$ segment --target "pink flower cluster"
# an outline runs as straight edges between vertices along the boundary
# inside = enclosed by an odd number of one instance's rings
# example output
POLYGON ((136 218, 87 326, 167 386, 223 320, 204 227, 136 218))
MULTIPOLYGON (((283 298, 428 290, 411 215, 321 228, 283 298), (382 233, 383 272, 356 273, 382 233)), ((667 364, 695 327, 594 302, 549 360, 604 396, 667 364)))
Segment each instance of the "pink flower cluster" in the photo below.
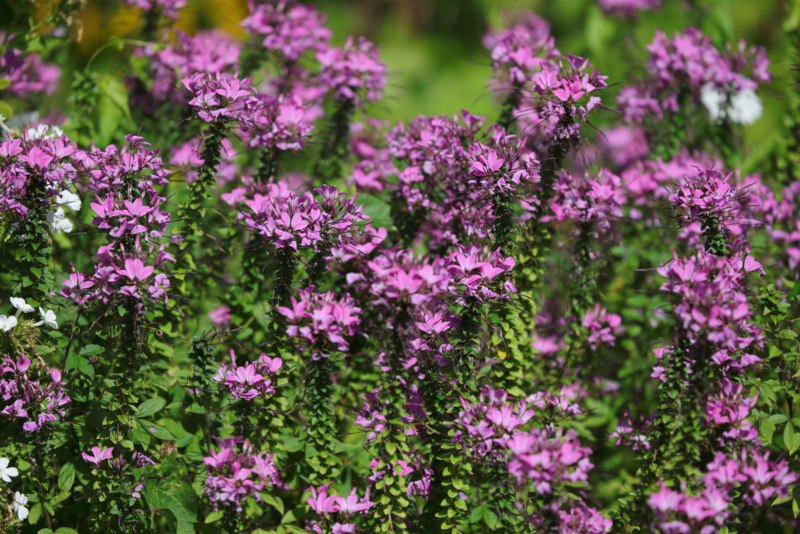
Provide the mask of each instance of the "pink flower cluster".
POLYGON ((741 441, 755 441, 758 436, 758 431, 747 419, 756 404, 759 395, 754 395, 750 397, 745 396, 744 386, 734 382, 727 378, 723 378, 719 387, 719 391, 709 399, 705 406, 706 424, 722 431, 720 439, 721 443, 741 441))
POLYGON ((244 200, 245 210, 239 213, 238 218, 247 229, 257 234, 270 248, 299 250, 300 246, 318 251, 324 246, 331 247, 341 247, 356 243, 357 238, 363 227, 368 221, 360 206, 355 203, 355 197, 351 199, 332 186, 323 186, 315 190, 316 196, 310 192, 298 194, 274 184, 269 184, 267 194, 256 193, 253 198, 244 200))
POLYGON ((217 72, 213 74, 205 73, 196 73, 181 81, 192 97, 188 102, 200 119, 209 123, 217 121, 235 121, 246 122, 250 120, 252 115, 251 111, 253 107, 257 106, 249 78, 240 79, 233 75, 217 72))
POLYGON ((252 35, 263 37, 261 44, 266 50, 280 54, 288 62, 296 62, 306 51, 321 52, 327 51, 332 33, 326 25, 326 16, 312 7, 296 3, 292 0, 280 0, 273 2, 257 2, 249 0, 249 16, 242 21, 242 27, 252 35))
MULTIPOLYGON (((56 90, 60 75, 60 67, 44 62, 37 53, 24 54, 23 51, 9 46, 0 57, 0 78, 9 81, 8 86, 1 90, 0 93, 5 92, 19 98, 30 98, 31 94, 41 93, 52 95, 56 90)), ((0 31, 0 41, 5 42, 7 36, 0 31)))
POLYGON ((60 192, 78 181, 78 173, 75 166, 76 148, 65 136, 54 138, 43 137, 36 139, 30 138, 26 135, 21 138, 11 138, 0 142, 0 216, 9 215, 18 220, 25 220, 31 210, 38 212, 39 216, 58 203, 56 199, 60 192))
POLYGON ((507 274, 513 269, 515 263, 512 257, 504 257, 499 249, 489 253, 477 246, 470 247, 459 247, 450 254, 448 263, 446 268, 450 278, 449 290, 460 304, 477 303, 500 299, 509 299, 511 294, 516 293, 516 289, 507 274))
POLYGON ((348 294, 338 298, 331 292, 320 293, 314 291, 315 287, 311 286, 304 290, 299 290, 296 298, 292 295, 290 307, 278 306, 277 311, 286 318, 288 324, 287 333, 290 337, 300 338, 303 349, 309 349, 313 360, 329 357, 332 351, 348 352, 349 348, 349 339, 358 333, 361 322, 360 318, 361 310, 348 294))
POLYGON ((22 428, 26 432, 37 432, 50 423, 58 420, 65 415, 64 406, 72 401, 66 393, 60 371, 56 369, 46 370, 49 380, 45 381, 44 376, 37 379, 31 376, 31 360, 22 354, 16 361, 6 355, 0 368, 0 416, 23 420, 22 428))
POLYGON ((624 329, 621 324, 621 319, 620 315, 609 313, 598 302, 593 309, 585 313, 580 322, 587 331, 587 343, 592 350, 596 350, 602 345, 610 347, 614 346, 617 336, 622 333, 624 329))
MULTIPOLYGON (((484 119, 465 112, 451 119, 443 117, 420 117, 406 125, 400 124, 388 135, 388 153, 402 171, 398 172, 394 195, 411 217, 421 219, 415 233, 430 240, 431 248, 437 249, 456 244, 467 239, 477 240, 488 237, 494 220, 493 208, 497 194, 509 199, 531 195, 539 179, 539 162, 534 153, 526 149, 518 138, 509 135, 500 128, 492 128, 479 140, 484 119), (469 180, 464 180, 464 175, 470 175, 469 180)), ((376 158, 385 158, 385 152, 376 152, 376 158)))
POLYGON ((529 81, 535 73, 542 69, 546 65, 552 65, 551 60, 560 56, 550 31, 550 26, 545 20, 530 12, 525 12, 519 15, 519 20, 506 25, 501 31, 488 33, 483 40, 483 44, 490 51, 492 62, 492 67, 496 74, 498 85, 507 90, 507 85, 520 86, 529 81))
POLYGON ((250 442, 241 438, 229 438, 221 441, 218 451, 213 451, 203 459, 208 473, 206 484, 206 494, 215 509, 224 508, 241 512, 246 499, 250 497, 261 502, 261 491, 268 488, 281 485, 278 470, 274 463, 272 454, 258 453, 250 442))
POLYGON ((675 255, 672 261, 659 268, 658 272, 669 280, 661 286, 662 291, 676 296, 679 300, 674 309, 683 336, 692 344, 711 347, 711 360, 721 368, 736 371, 760 361, 757 356, 745 351, 759 349, 763 342, 761 331, 751 321, 752 316, 745 291, 745 273, 762 268, 752 257, 718 257, 703 251, 688 257, 679 257, 675 255))
POLYGON ((531 482, 539 494, 551 494, 559 485, 567 483, 587 483, 588 473, 594 466, 588 458, 592 451, 586 447, 582 447, 576 435, 571 431, 566 432, 535 428, 527 432, 517 432, 506 442, 511 454, 508 464, 509 473, 515 477, 518 483, 531 482))
POLYGON ((235 352, 232 348, 229 353, 230 359, 230 369, 227 364, 222 366, 212 380, 228 388, 231 397, 247 401, 251 401, 255 399, 274 395, 276 391, 274 380, 283 363, 281 357, 272 358, 262 353, 258 360, 240 366, 236 362, 235 352))
POLYGON ((516 113, 522 129, 528 136, 536 136, 538 141, 547 145, 560 145, 568 148, 580 140, 580 126, 588 121, 589 112, 601 105, 601 98, 596 94, 607 86, 607 77, 602 75, 584 58, 567 55, 553 64, 545 66, 531 77, 533 88, 523 100, 516 113))
POLYGON ((308 521, 307 530, 319 534, 324 534, 329 532, 333 534, 347 534, 356 532, 356 526, 353 521, 356 514, 364 514, 375 505, 369 498, 369 489, 363 498, 358 497, 357 488, 353 488, 350 494, 346 497, 329 494, 330 482, 318 488, 310 487, 310 496, 306 501, 312 511, 317 514, 318 519, 308 521))
POLYGON ((88 189, 96 194, 96 201, 90 204, 96 215, 92 224, 108 233, 109 242, 98 249, 96 263, 91 274, 74 272, 63 283, 62 295, 81 305, 89 301, 98 301, 106 304, 117 298, 166 302, 170 281, 164 272, 153 275, 154 271, 175 260, 160 241, 170 220, 170 214, 161 207, 165 199, 156 190, 167 182, 170 171, 165 168, 160 157, 141 137, 129 135, 127 145, 121 149, 111 145, 104 150, 96 149, 78 155, 83 170, 89 175, 88 189))
POLYGON ((165 17, 172 19, 176 18, 178 11, 186 5, 187 0, 126 0, 127 5, 139 8, 146 11, 157 11, 165 17))
POLYGON ((379 61, 377 47, 362 37, 356 42, 351 36, 342 48, 332 47, 317 53, 317 58, 320 63, 320 69, 318 75, 323 85, 331 91, 335 100, 339 102, 349 102, 357 106, 361 106, 366 102, 379 100, 386 85, 386 66, 379 61))
POLYGON ((485 461, 504 461, 507 455, 509 439, 536 414, 529 400, 513 401, 504 390, 494 389, 487 385, 482 388, 476 402, 470 402, 463 398, 459 399, 462 409, 455 421, 454 440, 464 445, 471 455, 485 461))
POLYGON ((259 94, 256 102, 252 103, 253 110, 248 119, 243 126, 245 142, 251 147, 273 148, 283 151, 298 151, 302 149, 314 127, 312 120, 303 103, 296 96, 288 95, 277 97, 259 94))
POLYGON ((151 79, 147 90, 143 85, 135 84, 132 97, 134 102, 152 110, 158 103, 167 102, 184 105, 186 101, 180 87, 179 81, 198 73, 210 74, 234 71, 238 64, 240 51, 240 44, 228 35, 218 31, 204 31, 191 36, 179 32, 174 42, 166 45, 149 45, 141 53, 150 60, 149 68, 151 73, 151 79))
POLYGON ((640 123, 650 115, 660 118, 666 113, 676 113, 681 107, 681 100, 687 93, 695 102, 699 102, 701 90, 705 86, 724 93, 735 94, 745 90, 755 91, 759 83, 769 82, 771 78, 768 69, 769 63, 763 48, 748 48, 742 41, 736 50, 721 52, 713 46, 709 38, 698 29, 690 28, 670 39, 659 29, 647 49, 651 54, 648 62, 649 78, 642 87, 627 87, 620 92, 618 100, 626 121, 640 123))
POLYGON ((599 0, 600 6, 604 13, 622 18, 635 18, 639 12, 644 11, 656 10, 660 8, 661 4, 661 0, 599 0))
POLYGON ((711 218, 721 224, 734 218, 737 214, 740 202, 737 190, 731 183, 732 173, 727 175, 713 169, 704 169, 694 175, 686 177, 679 182, 676 190, 669 199, 673 206, 680 210, 682 219, 685 224, 704 222, 711 218))
POLYGON ((625 193, 620 177, 605 169, 601 169, 596 175, 574 176, 568 173, 563 173, 554 185, 555 193, 550 203, 552 215, 543 217, 544 222, 551 219, 557 222, 569 221, 581 225, 590 225, 596 238, 609 233, 615 220, 622 219, 622 207, 625 202, 625 193))
POLYGON ((692 495, 685 487, 678 490, 668 488, 662 481, 660 490, 650 495, 648 503, 658 518, 658 528, 665 533, 714 532, 744 507, 761 507, 778 497, 786 497, 797 480, 797 475, 789 471, 789 464, 785 460, 771 462, 767 453, 743 451, 730 457, 719 452, 712 462, 708 464, 706 472, 698 483, 698 491, 692 495))
POLYGON ((539 180, 539 170, 540 164, 534 153, 524 149, 522 142, 516 136, 508 135, 500 126, 495 126, 489 130, 490 138, 489 145, 477 141, 470 146, 467 155, 469 167, 470 183, 477 185, 492 195, 499 194, 508 196, 521 191, 529 191, 539 180))

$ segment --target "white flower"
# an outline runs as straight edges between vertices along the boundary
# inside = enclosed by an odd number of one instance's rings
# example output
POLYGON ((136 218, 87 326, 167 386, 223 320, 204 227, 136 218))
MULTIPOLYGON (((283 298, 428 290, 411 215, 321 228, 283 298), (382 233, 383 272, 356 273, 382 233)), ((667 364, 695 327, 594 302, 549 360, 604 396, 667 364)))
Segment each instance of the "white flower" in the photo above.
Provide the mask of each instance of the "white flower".
POLYGON ((18 520, 24 520, 28 517, 29 513, 28 507, 24 506, 28 503, 28 499, 25 495, 18 492, 15 492, 14 500, 12 504, 13 509, 17 514, 18 520))
POLYGON ((726 98, 725 94, 721 91, 717 89, 715 85, 711 83, 707 83, 701 87, 701 101, 708 111, 712 119, 716 120, 722 117, 723 113, 723 108, 726 98))
POLYGON ((18 297, 11 297, 10 301, 13 307, 23 313, 29 313, 35 311, 33 307, 26 303, 25 299, 18 297))
POLYGON ((48 222, 50 223, 52 233, 56 233, 62 231, 69 234, 73 229, 73 224, 66 216, 62 207, 58 207, 56 211, 52 212, 47 215, 48 222))
POLYGON ((13 316, 8 317, 4 315, 0 315, 0 330, 7 332, 9 331, 17 325, 17 317, 13 316))
POLYGON ((40 307, 39 309, 42 319, 46 325, 54 329, 58 329, 58 325, 56 320, 56 316, 54 311, 50 310, 45 311, 40 307))
POLYGON ((753 124, 761 117, 763 110, 763 106, 760 99, 754 91, 749 89, 745 89, 733 96, 729 112, 729 116, 732 122, 747 125, 753 124))
POLYGON ((748 125, 752 124, 762 116, 763 106, 760 99, 752 89, 744 89, 731 96, 729 102, 726 94, 709 82, 701 88, 701 100, 713 120, 718 120, 725 117, 733 123, 748 125))
POLYGON ((70 191, 65 189, 60 192, 57 197, 56 201, 59 206, 65 206, 73 211, 79 211, 81 207, 81 202, 80 197, 76 194, 70 191))
POLYGON ((11 482, 11 477, 15 477, 19 475, 17 468, 9 467, 10 460, 4 457, 0 457, 0 480, 7 483, 11 482))
POLYGON ((59 128, 55 126, 50 126, 45 124, 41 124, 34 128, 29 128, 26 132, 26 137, 31 140, 46 138, 54 139, 64 135, 63 131, 59 128))

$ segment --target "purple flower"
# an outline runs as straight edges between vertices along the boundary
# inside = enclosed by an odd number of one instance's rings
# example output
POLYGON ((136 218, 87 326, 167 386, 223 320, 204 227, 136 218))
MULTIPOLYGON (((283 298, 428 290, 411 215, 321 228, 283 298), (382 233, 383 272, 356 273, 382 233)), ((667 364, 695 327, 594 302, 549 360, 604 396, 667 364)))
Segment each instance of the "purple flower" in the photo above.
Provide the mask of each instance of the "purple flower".
POLYGON ((357 106, 361 106, 365 102, 375 101, 380 99, 386 83, 386 66, 379 61, 377 48, 371 43, 362 37, 356 43, 351 36, 342 48, 329 48, 317 53, 317 58, 320 63, 319 77, 322 82, 331 92, 335 100, 342 102, 351 102, 357 106))
POLYGON ((103 448, 96 446, 91 448, 91 455, 85 452, 81 453, 82 458, 86 461, 95 465, 95 466, 99 466, 103 462, 113 459, 113 447, 103 448))
POLYGON ((250 15, 242 21, 242 27, 253 35, 263 37, 261 44, 266 50, 281 54, 287 62, 296 62, 306 51, 321 52, 327 50, 332 33, 326 26, 326 16, 314 8, 284 0, 276 2, 261 3, 249 0, 250 15))
POLYGON ((273 455, 256 452, 250 442, 241 438, 229 438, 221 441, 218 452, 212 450, 204 460, 208 474, 206 485, 206 493, 215 510, 222 507, 232 511, 241 512, 245 501, 249 496, 261 502, 261 492, 267 488, 281 485, 277 469, 273 461, 273 455))
POLYGON ((0 417, 23 419, 23 431, 28 432, 38 432, 49 423, 57 421, 66 414, 64 406, 72 401, 66 393, 60 370, 32 367, 32 361, 23 354, 16 361, 8 356, 3 359, 0 369, 0 417), (38 371, 38 377, 33 372, 38 371))
POLYGON ((320 293, 314 291, 314 286, 298 291, 297 297, 292 296, 290 307, 278 306, 277 311, 286 318, 288 336, 300 339, 300 348, 309 348, 313 360, 329 357, 331 351, 336 350, 343 352, 349 351, 349 339, 359 332, 361 309, 356 306, 352 298, 348 296, 337 298, 332 292, 320 293))
POLYGON ((257 361, 240 366, 236 364, 235 352, 230 349, 230 370, 226 364, 220 368, 213 380, 226 386, 233 398, 250 401, 258 397, 265 397, 273 395, 276 391, 273 379, 282 366, 282 358, 271 358, 263 353, 257 361))

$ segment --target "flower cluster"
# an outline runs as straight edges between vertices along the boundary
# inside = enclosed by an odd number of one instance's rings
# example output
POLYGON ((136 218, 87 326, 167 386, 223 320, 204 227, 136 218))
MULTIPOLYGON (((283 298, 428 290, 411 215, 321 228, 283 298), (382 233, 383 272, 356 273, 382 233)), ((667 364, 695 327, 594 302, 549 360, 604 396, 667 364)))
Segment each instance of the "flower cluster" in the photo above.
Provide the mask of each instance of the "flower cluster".
POLYGON ((98 301, 106 304, 116 298, 166 302, 170 280, 165 274, 155 270, 175 260, 160 241, 170 220, 170 215, 163 207, 164 197, 159 195, 157 188, 167 182, 170 171, 165 168, 160 157, 141 137, 129 135, 127 145, 121 149, 112 145, 103 150, 95 149, 80 154, 81 166, 89 176, 88 189, 95 193, 95 202, 90 204, 96 215, 92 224, 108 234, 108 243, 98 248, 96 262, 92 274, 74 271, 63 283, 62 295, 81 305, 89 301, 98 301))
POLYGON ((587 311, 581 319, 581 323, 587 332, 587 343, 592 350, 597 350, 601 345, 608 346, 614 346, 617 336, 624 330, 621 324, 621 317, 616 314, 610 313, 597 302, 593 310, 587 311))
POLYGON ((274 378, 283 365, 282 358, 272 358, 262 353, 258 360, 242 365, 237 365, 235 353, 231 348, 230 353, 230 368, 226 365, 222 366, 212 380, 228 388, 231 397, 247 401, 251 401, 257 398, 271 396, 276 392, 274 378))
POLYGON ((534 153, 523 148, 520 140, 514 136, 509 135, 501 128, 496 126, 490 130, 490 141, 488 145, 481 142, 475 142, 470 146, 467 156, 471 181, 494 196, 498 194, 507 196, 524 191, 530 191, 539 180, 539 162, 534 153))
POLYGON ((180 81, 198 73, 210 74, 233 71, 238 64, 240 52, 240 44, 228 35, 218 31, 204 31, 191 36, 179 32, 174 42, 164 46, 150 45, 144 48, 141 54, 148 59, 151 79, 146 82, 131 83, 134 90, 133 101, 149 110, 156 108, 159 103, 166 102, 185 106, 186 101, 180 86, 180 81))
POLYGON ((361 106, 365 103, 380 99, 386 83, 386 66, 379 61, 377 48, 363 37, 356 41, 349 37, 343 48, 332 47, 317 53, 317 58, 320 63, 319 77, 323 85, 328 88, 337 102, 349 102, 356 106, 361 106))
POLYGON ((497 73, 498 83, 501 87, 508 85, 521 86, 530 80, 533 75, 546 65, 552 65, 551 60, 561 55, 556 48, 554 39, 551 34, 549 24, 541 18, 530 12, 524 12, 519 16, 520 20, 507 25, 500 31, 488 33, 483 40, 483 44, 490 52, 493 70, 497 73))
POLYGON ((65 410, 64 406, 70 403, 70 397, 66 394, 62 380, 61 372, 57 369, 47 369, 39 379, 33 377, 30 372, 37 368, 32 368, 31 359, 23 355, 15 360, 8 357, 4 358, 0 372, 0 416, 23 420, 22 428, 26 432, 38 432, 51 423, 65 416, 65 410), (46 373, 47 379, 43 378, 46 373))
MULTIPOLYGON (((60 75, 60 67, 44 62, 38 54, 34 53, 27 54, 16 48, 8 47, 0 57, 0 79, 9 82, 0 92, 6 92, 18 98, 29 98, 31 94, 41 93, 52 95, 56 90, 60 75)), ((7 37, 4 33, 0 31, 0 40, 5 41, 7 37)))
POLYGON ((349 295, 338 298, 331 292, 320 293, 314 291, 315 287, 311 286, 307 289, 298 291, 297 297, 291 297, 291 307, 280 306, 276 310, 287 319, 287 335, 301 340, 300 344, 311 351, 312 360, 329 357, 332 351, 348 352, 349 347, 349 339, 358 333, 361 322, 360 318, 361 310, 349 295))
POLYGON ((201 120, 208 123, 219 121, 227 122, 232 121, 246 122, 251 116, 250 110, 256 105, 250 78, 240 79, 232 75, 217 72, 213 74, 207 73, 195 73, 181 81, 184 86, 190 94, 191 98, 188 103, 201 120))
POLYGON ((535 412, 532 405, 528 400, 516 401, 511 400, 506 392, 485 386, 481 391, 477 402, 470 402, 463 398, 459 399, 462 408, 455 421, 454 441, 462 444, 474 456, 487 460, 502 461, 506 458, 509 441, 514 434, 534 416, 535 412))
POLYGON ((758 430, 752 425, 748 418, 758 399, 757 395, 749 397, 744 397, 744 387, 740 384, 734 382, 727 378, 723 378, 717 393, 708 400, 705 407, 706 422, 709 426, 723 430, 720 438, 722 442, 749 441, 757 440, 758 430))
POLYGON ((314 127, 305 105, 295 96, 290 95, 277 97, 266 95, 257 95, 257 103, 252 103, 253 110, 244 126, 244 132, 248 146, 276 149, 283 151, 296 151, 301 150, 308 139, 314 127))
POLYGON ((644 11, 656 10, 660 8, 661 4, 661 0, 599 0, 600 6, 604 13, 622 18, 634 18, 639 12, 644 11))
POLYGON ((296 3, 292 0, 283 0, 261 3, 250 0, 250 15, 242 21, 242 27, 252 35, 263 37, 261 44, 266 50, 280 54, 288 62, 296 62, 306 52, 325 52, 328 48, 332 33, 326 25, 326 16, 312 7, 296 3))
POLYGON ((748 48, 742 41, 737 49, 723 52, 712 46, 710 39, 697 29, 690 28, 670 39, 660 29, 648 47, 650 57, 648 63, 649 77, 643 88, 628 87, 619 94, 619 103, 626 120, 633 122, 642 122, 649 114, 661 119, 665 114, 676 113, 687 97, 698 103, 702 100, 709 109, 712 118, 727 117, 732 121, 749 123, 754 120, 755 105, 760 116, 760 103, 754 92, 759 83, 769 82, 771 78, 768 69, 769 63, 763 50, 759 48, 748 48))
POLYGON ((178 11, 186 5, 186 0, 126 0, 126 3, 130 6, 139 8, 146 11, 157 11, 165 17, 172 19, 176 18, 178 11))
POLYGON ((206 494, 215 509, 223 508, 241 512, 245 501, 249 497, 261 502, 261 491, 271 487, 281 485, 278 471, 271 454, 259 453, 248 440, 240 438, 229 438, 221 441, 217 451, 213 451, 203 459, 208 473, 206 484, 206 494))
POLYGON ((523 132, 541 145, 548 146, 558 145, 568 148, 579 141, 581 125, 588 122, 590 112, 601 105, 601 99, 597 93, 607 86, 607 77, 602 75, 584 58, 568 55, 551 65, 546 65, 532 76, 533 88, 522 101, 516 113, 523 132))
POLYGON ((245 210, 241 211, 238 216, 248 230, 252 231, 272 249, 290 249, 297 251, 300 247, 313 249, 317 251, 325 247, 339 247, 354 243, 364 224, 368 221, 360 206, 333 187, 324 186, 316 190, 317 196, 309 192, 298 194, 270 183, 266 194, 256 193, 253 198, 244 200, 245 210))
POLYGON ((517 432, 507 441, 507 446, 511 452, 508 467, 510 474, 515 477, 518 483, 531 482, 539 494, 551 494, 558 485, 569 483, 588 482, 588 472, 594 467, 589 458, 592 449, 582 447, 576 435, 572 432, 562 433, 535 428, 527 432, 517 432))
POLYGON ((675 191, 669 198, 674 207, 680 211, 681 219, 684 224, 701 223, 707 226, 713 219, 713 224, 721 226, 720 231, 727 230, 731 221, 741 214, 739 209, 743 203, 740 194, 731 182, 732 174, 726 175, 713 169, 704 169, 696 174, 685 178, 679 182, 675 191))
POLYGON ((318 519, 309 521, 307 525, 307 530, 319 534, 330 532, 340 534, 355 532, 354 516, 363 515, 375 505, 370 501, 368 489, 364 497, 359 497, 357 488, 353 488, 350 494, 344 497, 329 493, 330 483, 317 488, 310 487, 310 496, 306 501, 311 510, 317 514, 318 519))
POLYGON ((593 234, 597 237, 608 234, 612 227, 612 223, 622 217, 622 207, 625 201, 625 192, 622 186, 621 178, 606 169, 601 169, 596 176, 588 174, 582 177, 572 175, 564 172, 554 185, 555 194, 550 204, 552 214, 542 219, 547 220, 553 219, 558 222, 568 221, 580 225, 587 225, 591 227, 593 234))
POLYGON ((669 279, 662 287, 662 291, 676 296, 679 300, 673 310, 679 322, 682 335, 692 344, 711 347, 709 356, 714 363, 722 368, 736 371, 760 361, 759 357, 746 351, 758 349, 763 341, 760 329, 752 321, 752 313, 749 307, 745 290, 745 273, 762 268, 753 258, 720 257, 701 251, 689 257, 679 257, 675 255, 672 261, 659 268, 659 274, 669 279))
POLYGON ((513 282, 506 276, 514 266, 514 259, 510 257, 504 257, 499 249, 491 253, 487 253, 476 246, 468 248, 460 248, 451 253, 447 267, 447 271, 450 277, 449 291, 454 295, 458 295, 457 301, 462 304, 484 302, 497 299, 509 299, 511 294, 516 292, 513 282))
POLYGON ((12 221, 26 220, 31 212, 44 219, 46 213, 52 232, 60 231, 71 232, 73 224, 65 217, 64 207, 78 211, 81 205, 80 199, 70 190, 77 181, 79 175, 75 165, 76 147, 65 137, 36 136, 30 137, 26 134, 21 138, 11 138, 0 143, 0 216, 10 217, 12 221))
POLYGON ((683 488, 679 491, 671 489, 662 483, 660 490, 650 495, 648 503, 658 518, 659 528, 666 532, 715 531, 742 508, 763 506, 777 497, 785 497, 797 479, 797 475, 789 471, 788 461, 772 462, 768 455, 757 452, 748 453, 743 452, 732 457, 720 453, 708 464, 706 472, 698 483, 699 489, 694 495, 683 488))

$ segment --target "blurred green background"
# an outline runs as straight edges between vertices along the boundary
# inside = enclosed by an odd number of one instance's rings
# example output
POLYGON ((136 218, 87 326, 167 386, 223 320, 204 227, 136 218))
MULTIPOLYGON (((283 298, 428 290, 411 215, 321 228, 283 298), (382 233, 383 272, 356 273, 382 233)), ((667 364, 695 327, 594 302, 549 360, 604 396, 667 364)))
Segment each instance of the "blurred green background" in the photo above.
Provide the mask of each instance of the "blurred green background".
MULTIPOLYGON (((380 44, 381 57, 389 68, 389 86, 385 100, 369 111, 377 116, 388 120, 408 119, 421 114, 452 114, 463 108, 492 117, 497 113, 497 106, 487 88, 491 72, 488 55, 480 42, 487 29, 500 25, 503 13, 529 9, 549 21, 560 51, 588 57, 613 84, 632 81, 641 74, 646 57, 645 47, 658 27, 669 34, 692 25, 701 27, 718 46, 744 39, 749 43, 765 46, 772 62, 773 84, 761 92, 766 115, 746 133, 752 150, 766 150, 776 131, 785 104, 783 95, 790 80, 791 58, 787 52, 783 22, 789 18, 789 0, 663 0, 661 10, 643 13, 637 21, 621 21, 604 15, 595 0, 306 0, 326 13, 338 44, 351 34, 363 35, 380 44)), ((83 30, 76 36, 70 54, 73 68, 82 68, 93 53, 113 36, 135 37, 141 23, 137 10, 125 7, 122 1, 90 0, 79 16, 83 30)), ((239 24, 247 12, 246 0, 190 0, 182 11, 177 25, 188 33, 201 28, 217 27, 238 37, 244 37, 239 24)), ((104 53, 104 68, 121 69, 126 64, 104 53)), ((8 19, 10 11, 3 4, 29 0, 0 0, 0 19, 8 19)), ((614 108, 616 87, 612 87, 604 103, 614 108)), ((614 114, 608 112, 599 123, 614 121, 614 114)), ((58 0, 38 0, 44 11, 47 3, 58 0)))

